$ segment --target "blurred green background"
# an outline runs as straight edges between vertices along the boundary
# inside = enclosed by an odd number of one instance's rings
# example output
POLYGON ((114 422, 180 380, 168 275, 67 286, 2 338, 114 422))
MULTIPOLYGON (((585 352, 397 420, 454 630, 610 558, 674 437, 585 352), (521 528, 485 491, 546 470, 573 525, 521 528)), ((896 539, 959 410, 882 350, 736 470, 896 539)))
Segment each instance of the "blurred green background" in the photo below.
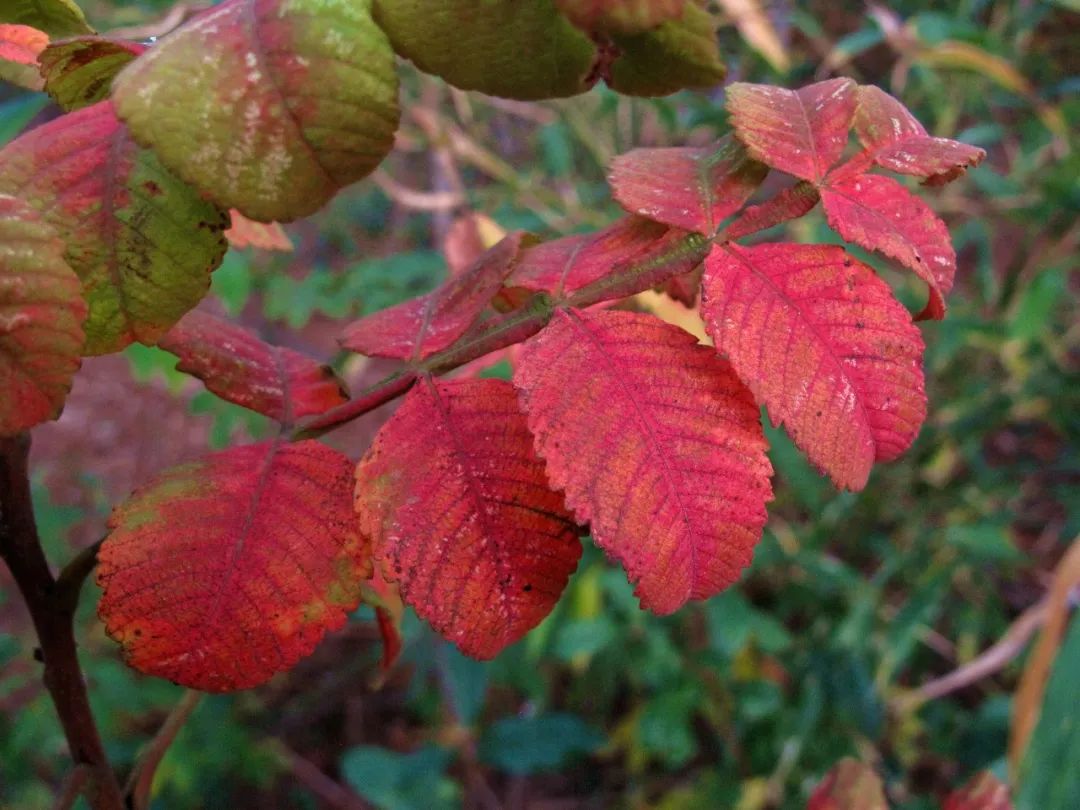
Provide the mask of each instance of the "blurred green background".
MULTIPOLYGON (((729 78, 795 86, 836 74, 879 85, 901 98, 932 132, 983 146, 990 157, 963 180, 926 196, 953 231, 961 266, 947 320, 923 325, 931 413, 914 448, 899 461, 876 469, 864 493, 839 494, 807 464, 780 431, 770 430, 777 496, 751 571, 737 588, 664 619, 640 612, 623 574, 590 545, 560 605, 541 628, 488 664, 467 660, 407 613, 403 660, 380 682, 378 633, 366 609, 297 669, 252 692, 203 699, 158 770, 155 808, 739 808, 800 808, 815 783, 840 757, 853 754, 879 767, 896 808, 936 808, 944 792, 983 767, 1005 776, 1011 701, 1028 649, 1017 644, 994 673, 922 701, 917 690, 974 660, 1045 596, 1063 552, 1080 531, 1080 280, 1077 276, 1080 198, 1080 14, 1075 0, 853 3, 771 1, 716 4, 729 78), (761 13, 734 19, 736 6, 761 13)), ((567 101, 524 105, 458 92, 403 65, 405 115, 397 149, 374 177, 342 193, 324 212, 288 227, 294 253, 232 250, 214 280, 214 304, 270 339, 330 358, 358 385, 386 371, 381 364, 334 355, 340 323, 428 290, 445 275, 441 244, 456 216, 471 210, 549 236, 603 225, 618 215, 603 178, 610 157, 633 146, 703 144, 726 130, 722 90, 649 100, 623 98, 601 88, 567 101)), ((35 496, 49 556, 58 565, 101 535, 108 509, 141 479, 206 449, 265 434, 263 419, 221 402, 174 371, 171 356, 136 346, 120 356, 89 361, 61 421, 35 431, 35 496)), ((0 575, 0 808, 46 808, 67 767, 64 741, 40 682, 29 624, 5 574, 0 575)), ((96 621, 92 586, 79 617, 82 658, 110 756, 125 769, 181 696, 181 689, 128 671, 96 621)), ((1078 732, 1042 723, 1017 798, 1026 810, 1080 807, 1078 732)), ((140 37, 165 32, 173 0, 89 0, 82 4, 95 27, 140 37)), ((1077 717, 1080 635, 1074 620, 1051 680, 1046 718, 1077 717)), ((56 113, 44 97, 0 86, 0 144, 56 113)), ((385 408, 330 439, 358 458, 386 414, 385 408)), ((791 228, 787 239, 836 240, 815 213, 791 228)), ((868 256, 914 307, 921 290, 868 256)))

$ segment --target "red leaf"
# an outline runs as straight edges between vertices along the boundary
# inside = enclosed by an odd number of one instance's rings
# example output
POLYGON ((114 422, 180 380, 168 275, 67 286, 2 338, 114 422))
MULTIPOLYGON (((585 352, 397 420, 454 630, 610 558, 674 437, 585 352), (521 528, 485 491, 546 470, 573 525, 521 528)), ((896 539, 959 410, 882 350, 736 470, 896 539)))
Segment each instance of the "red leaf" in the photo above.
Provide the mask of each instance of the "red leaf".
POLYGON ((263 223, 250 220, 234 209, 230 211, 231 226, 225 231, 225 235, 232 247, 237 248, 251 247, 260 249, 287 252, 293 251, 294 247, 289 237, 280 224, 276 222, 263 223))
POLYGON ((743 145, 729 137, 711 147, 636 149, 615 158, 609 177, 614 197, 626 210, 665 224, 711 236, 715 233, 722 220, 739 209, 758 187, 768 171, 765 165, 749 159, 743 145))
POLYGON ((265 343, 250 332, 230 322, 196 310, 189 313, 160 340, 159 346, 180 358, 177 368, 204 381, 208 389, 222 398, 286 424, 309 415, 319 414, 345 402, 347 397, 342 384, 330 368, 298 352, 265 343))
POLYGON ((629 296, 663 283, 672 278, 692 271, 707 254, 709 241, 699 235, 671 228, 638 216, 628 216, 597 232, 571 236, 543 243, 525 251, 507 281, 507 286, 549 293, 559 299, 574 293, 576 304, 580 306, 629 296))
POLYGON ((383 655, 381 661, 381 667, 384 672, 392 667, 400 655, 403 645, 401 626, 404 614, 404 604, 397 584, 386 580, 376 565, 372 578, 361 583, 361 596, 364 603, 372 606, 375 611, 377 623, 383 643, 383 655))
POLYGON ((63 243, 35 212, 14 198, 0 194, 0 393, 0 436, 14 435, 39 423, 58 416, 80 363, 84 337, 82 325, 87 313, 78 278, 63 259, 63 243))
POLYGON ((40 90, 44 85, 38 69, 38 57, 49 41, 48 34, 30 26, 15 24, 0 24, 0 80, 8 81, 31 90, 40 90))
POLYGON ((525 237, 523 232, 513 232, 480 256, 469 270, 451 279, 431 293, 402 303, 361 319, 347 326, 340 338, 341 345, 351 351, 371 356, 419 360, 446 348, 467 331, 499 292, 525 237))
POLYGON ((105 589, 98 609, 109 635, 121 645, 126 662, 140 671, 205 691, 218 692, 255 687, 310 653, 328 630, 339 627, 359 602, 361 580, 371 574, 370 553, 356 530, 351 501, 352 463, 343 455, 313 440, 285 445, 270 442, 235 448, 171 469, 138 490, 109 517, 110 533, 99 553, 98 583, 105 589))
POLYGON ((732 240, 773 227, 804 215, 815 207, 820 198, 818 190, 812 183, 801 181, 793 186, 786 188, 764 203, 748 207, 725 231, 725 235, 732 240))
POLYGON ((688 273, 676 276, 659 286, 659 290, 675 301, 680 303, 689 308, 693 308, 697 302, 700 290, 703 270, 703 265, 699 265, 695 269, 688 273))
POLYGON ((489 217, 480 213, 470 212, 457 218, 448 230, 443 242, 443 252, 452 276, 465 272, 479 257, 484 251, 496 245, 505 235, 505 231, 489 217))
POLYGON ((976 775, 963 786, 949 795, 944 803, 943 810, 1012 810, 1013 806, 1008 787, 989 771, 982 771, 976 775))
POLYGON ((945 297, 952 287, 956 266, 956 258, 946 226, 923 201, 913 195, 895 180, 879 175, 860 175, 839 180, 831 180, 821 188, 821 196, 829 224, 846 240, 890 256, 913 271, 929 285, 929 301, 917 318, 943 319, 946 310, 945 297))
POLYGON ((881 780, 870 766, 850 758, 845 758, 835 765, 825 776, 814 791, 807 804, 807 810, 889 810, 881 780))
POLYGON ((736 135, 746 146, 752 157, 770 166, 806 180, 820 181, 842 154, 847 144, 849 130, 855 110, 855 83, 849 79, 840 78, 813 84, 794 91, 767 85, 735 83, 727 88, 727 106, 736 135))
POLYGON ((558 310, 551 324, 525 344, 515 378, 539 452, 547 461, 550 480, 566 492, 567 503, 580 521, 589 523, 596 542, 625 567, 643 607, 661 614, 672 613, 690 599, 706 599, 736 581, 750 560, 766 518, 765 504, 771 497, 769 465, 757 405, 726 363, 710 347, 698 346, 693 336, 650 315, 610 310, 558 310))
POLYGON ((44 78, 44 88, 55 101, 67 111, 80 109, 108 98, 113 77, 126 65, 148 49, 137 42, 94 35, 87 35, 61 40, 46 47, 40 57, 41 73, 44 78))
POLYGON ((856 491, 865 485, 874 461, 894 459, 912 443, 925 417, 926 405, 922 369, 923 342, 908 313, 871 269, 836 246, 771 244, 752 247, 718 246, 706 261, 702 314, 719 351, 729 358, 736 372, 766 407, 774 423, 785 425, 797 445, 840 486, 856 491))
POLYGON ((940 185, 959 177, 970 167, 978 165, 985 156, 985 151, 954 140, 929 136, 922 124, 897 100, 877 87, 861 85, 857 91, 858 104, 854 119, 856 133, 867 151, 866 159, 894 172, 926 178, 928 185, 940 185))
POLYGON ((48 45, 49 39, 47 34, 30 26, 14 24, 0 24, 0 60, 28 66, 37 66, 39 53, 48 45))
POLYGON ((67 262, 79 277, 89 309, 84 354, 101 354, 119 350, 135 340, 152 345, 203 297, 209 289, 211 271, 220 263, 227 247, 222 234, 226 221, 225 213, 199 198, 195 191, 165 170, 151 151, 137 147, 114 114, 111 102, 105 101, 60 117, 23 134, 0 151, 0 193, 15 193, 40 212, 45 221, 65 237, 67 262))
POLYGON ((478 658, 490 658, 538 624, 553 608, 581 554, 576 530, 559 494, 551 490, 511 385, 500 380, 460 380, 437 383, 425 378, 409 394, 380 432, 372 448, 357 467, 356 505, 362 530, 370 539, 387 577, 398 582, 404 600, 461 650, 478 658))

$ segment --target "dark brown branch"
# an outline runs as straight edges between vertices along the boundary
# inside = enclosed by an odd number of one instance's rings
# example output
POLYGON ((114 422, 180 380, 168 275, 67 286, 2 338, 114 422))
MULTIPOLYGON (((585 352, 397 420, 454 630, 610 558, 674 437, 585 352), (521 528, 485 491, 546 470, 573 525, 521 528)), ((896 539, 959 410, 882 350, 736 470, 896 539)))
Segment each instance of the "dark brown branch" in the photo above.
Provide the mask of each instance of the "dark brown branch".
POLYGON ((93 810, 121 810, 122 802, 119 786, 108 763, 90 707, 76 650, 73 625, 74 601, 65 594, 58 596, 57 588, 40 543, 33 511, 28 471, 29 433, 0 440, 0 556, 8 566, 29 610, 39 640, 43 666, 43 681, 54 703, 74 762, 90 769, 85 794, 93 810))

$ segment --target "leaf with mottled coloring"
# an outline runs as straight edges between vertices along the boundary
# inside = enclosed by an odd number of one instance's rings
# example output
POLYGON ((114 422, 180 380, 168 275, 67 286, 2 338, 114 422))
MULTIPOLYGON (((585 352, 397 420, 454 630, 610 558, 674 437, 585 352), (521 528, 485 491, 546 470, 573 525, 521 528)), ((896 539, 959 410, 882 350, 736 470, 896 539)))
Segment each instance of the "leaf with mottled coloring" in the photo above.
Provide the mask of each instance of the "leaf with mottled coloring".
POLYGON ((844 758, 829 771, 814 790, 808 802, 806 810, 889 810, 881 779, 870 766, 851 758, 844 758))
POLYGON ((86 35, 56 42, 45 48, 40 57, 41 73, 44 78, 44 89, 64 110, 71 111, 105 100, 109 95, 112 80, 120 70, 147 49, 144 45, 131 41, 95 35, 86 35))
POLYGON ((567 504, 580 522, 589 524, 595 541, 624 566, 643 607, 661 614, 672 613, 691 599, 706 599, 735 582, 748 564, 766 519, 765 504, 771 497, 770 468, 757 406, 746 388, 712 348, 698 345, 695 337, 652 316, 619 310, 557 310, 551 324, 525 344, 514 377, 540 455, 545 459, 552 484, 565 491, 567 504))
POLYGON ((14 23, 33 27, 45 32, 53 39, 93 33, 82 11, 73 0, 4 0, 0 10, 0 23, 14 23))
POLYGON ((586 31, 601 31, 626 34, 640 33, 656 27, 665 21, 680 18, 684 12, 686 0, 556 0, 556 4, 561 12, 576 25, 586 31))
POLYGON ((83 284, 83 294, 89 306, 84 354, 93 355, 117 351, 135 340, 152 345, 208 292, 211 271, 219 265, 227 246, 222 234, 227 224, 227 216, 161 166, 153 152, 138 147, 115 116, 111 102, 106 101, 63 116, 27 132, 0 151, 0 193, 16 194, 36 209, 66 241, 66 259, 83 284))
POLYGON ((453 86, 497 96, 528 100, 570 96, 586 91, 590 85, 589 75, 595 59, 595 45, 558 12, 552 0, 414 0, 374 0, 375 16, 396 51, 423 71, 436 75, 453 86))
POLYGON ((362 532, 372 540, 373 551, 387 578, 398 582, 404 600, 462 651, 477 658, 490 658, 534 627, 552 610, 582 553, 577 529, 563 504, 562 496, 551 490, 512 386, 502 380, 458 380, 438 383, 426 378, 410 391, 356 470, 356 505, 362 532))
POLYGON ((71 386, 73 376, 80 366, 86 308, 78 278, 63 259, 63 243, 33 210, 11 197, 0 194, 0 393, 0 436, 10 436, 58 416, 71 386))
POLYGON ((956 268, 956 257, 947 228, 927 204, 890 177, 864 174, 827 181, 820 191, 829 225, 845 239, 869 250, 875 250, 895 259, 914 272, 929 285, 929 297, 927 305, 917 318, 943 319, 946 310, 945 297, 952 287, 956 268))
POLYGON ((926 415, 926 403, 922 367, 923 341, 905 308, 894 298, 888 285, 870 269, 837 246, 768 244, 751 247, 717 246, 706 261, 702 313, 717 349, 729 359, 738 375, 765 406, 775 424, 783 424, 802 451, 840 486, 856 491, 864 486, 874 462, 895 459, 912 443, 926 415))
POLYGON ((477 258, 470 269, 450 279, 433 292, 378 312, 350 324, 341 335, 340 342, 345 349, 369 356, 419 360, 448 347, 472 325, 499 292, 524 239, 524 232, 514 232, 477 258))
POLYGON ((795 90, 760 84, 734 83, 727 88, 727 107, 736 136, 745 144, 751 156, 767 165, 805 180, 820 181, 841 156, 847 144, 849 131, 855 110, 855 82, 842 78, 824 81, 795 90))
POLYGON ((30 26, 11 24, 0 24, 0 81, 6 81, 31 90, 41 90, 43 86, 42 78, 38 70, 38 58, 43 49, 47 46, 49 39, 47 34, 30 26))
POLYGON ((957 178, 969 168, 978 165, 985 156, 984 150, 953 140, 930 136, 920 122, 895 98, 874 86, 860 86, 857 90, 857 106, 854 118, 855 130, 867 153, 865 158, 891 171, 923 178, 929 185, 939 185, 957 178))
POLYGON ((389 41, 371 17, 370 0, 228 0, 175 30, 120 73, 112 87, 117 110, 140 142, 154 147, 163 163, 223 208, 236 208, 250 218, 262 221, 289 221, 315 212, 341 188, 369 174, 391 149, 399 117, 397 99, 398 81, 389 41))
POLYGON ((162 337, 158 345, 179 358, 178 370, 191 374, 204 381, 208 389, 220 397, 285 424, 291 424, 303 417, 322 413, 345 402, 347 398, 343 385, 331 368, 290 349, 267 344, 250 332, 228 321, 194 310, 186 315, 162 337))
POLYGON ((325 633, 341 626, 360 600, 360 582, 371 573, 370 551, 357 531, 352 506, 352 463, 347 457, 313 440, 289 444, 270 442, 234 448, 170 469, 136 491, 109 519, 110 532, 98 554, 98 581, 104 590, 98 610, 108 634, 121 645, 125 661, 138 670, 199 690, 218 692, 255 687, 312 652, 325 633))
POLYGON ((765 165, 747 157, 745 147, 730 137, 710 147, 636 149, 614 158, 609 176, 613 196, 626 210, 665 224, 710 236, 714 234, 723 219, 738 210, 755 191, 769 170, 765 165))
POLYGON ((260 249, 287 252, 293 251, 294 247, 288 235, 280 224, 275 222, 267 223, 261 223, 249 219, 234 209, 230 211, 231 226, 226 230, 225 235, 230 245, 235 248, 242 248, 251 247, 260 249))
POLYGON ((626 95, 653 97, 667 95, 683 89, 707 90, 722 82, 726 74, 726 67, 719 51, 714 17, 695 1, 686 4, 681 17, 667 20, 654 29, 635 34, 612 34, 617 55, 605 77, 611 88, 626 95))
POLYGON ((1008 786, 1000 780, 990 771, 980 771, 960 788, 949 794, 941 810, 1014 810, 1008 786))

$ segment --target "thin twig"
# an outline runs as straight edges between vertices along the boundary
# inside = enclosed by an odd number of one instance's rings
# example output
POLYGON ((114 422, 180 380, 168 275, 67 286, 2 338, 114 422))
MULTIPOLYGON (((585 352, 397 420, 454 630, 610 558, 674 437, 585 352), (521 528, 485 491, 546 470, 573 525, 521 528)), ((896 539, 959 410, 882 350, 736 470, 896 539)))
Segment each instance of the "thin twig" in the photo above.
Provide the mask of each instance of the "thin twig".
POLYGON ((129 797, 129 805, 136 810, 146 810, 150 807, 151 790, 155 773, 163 757, 181 729, 200 702, 203 693, 187 690, 168 716, 158 731, 146 746, 131 773, 125 787, 125 795, 129 797))
POLYGON ((80 764, 71 770, 65 778, 58 794, 52 806, 52 810, 70 810, 83 792, 91 775, 91 770, 85 765, 80 764))
POLYGON ((74 762, 87 768, 90 775, 84 792, 93 810, 119 810, 123 807, 119 786, 109 765, 90 706, 76 648, 73 623, 75 601, 65 596, 57 598, 57 585, 41 545, 33 510, 29 479, 30 434, 0 439, 0 556, 7 564, 29 610, 39 642, 43 667, 42 679, 52 699, 74 762))
POLYGON ((97 555, 105 538, 103 538, 90 546, 85 548, 62 569, 57 578, 55 588, 56 598, 68 609, 74 612, 84 582, 92 572, 97 563, 97 555))
POLYGON ((303 757, 279 740, 269 740, 269 746, 292 775, 324 803, 337 810, 371 810, 371 806, 352 790, 331 778, 312 762, 303 757))

